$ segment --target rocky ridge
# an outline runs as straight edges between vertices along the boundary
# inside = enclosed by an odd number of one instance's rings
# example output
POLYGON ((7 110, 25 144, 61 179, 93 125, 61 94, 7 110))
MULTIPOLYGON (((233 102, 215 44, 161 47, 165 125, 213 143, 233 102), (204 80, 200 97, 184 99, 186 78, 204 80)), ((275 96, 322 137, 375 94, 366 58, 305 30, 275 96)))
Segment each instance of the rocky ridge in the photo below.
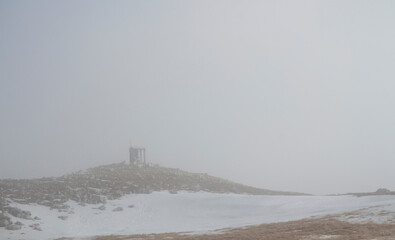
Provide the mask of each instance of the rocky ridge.
MULTIPOLYGON (((12 222, 10 216, 26 219, 34 219, 30 212, 21 210, 10 206, 11 201, 24 204, 36 204, 43 205, 61 212, 69 212, 69 207, 66 203, 70 200, 77 202, 81 205, 90 204, 105 204, 107 200, 116 199, 128 194, 146 194, 156 191, 168 191, 171 193, 177 193, 177 191, 189 191, 193 192, 202 191, 217 193, 229 193, 263 195, 299 195, 298 193, 282 192, 251 187, 201 173, 191 173, 177 169, 167 168, 154 165, 135 166, 120 163, 101 166, 58 177, 31 179, 4 179, 0 180, 0 227, 5 227, 11 230, 20 228, 20 225, 12 222)), ((41 229, 37 226, 33 226, 37 230, 41 229)))

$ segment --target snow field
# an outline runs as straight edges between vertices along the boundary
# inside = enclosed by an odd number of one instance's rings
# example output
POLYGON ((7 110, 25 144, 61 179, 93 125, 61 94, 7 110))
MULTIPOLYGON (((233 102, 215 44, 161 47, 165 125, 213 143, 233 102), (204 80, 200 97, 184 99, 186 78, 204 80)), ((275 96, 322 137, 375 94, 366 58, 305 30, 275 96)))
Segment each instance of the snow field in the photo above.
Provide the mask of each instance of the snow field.
MULTIPOLYGON (((33 217, 38 216, 41 220, 32 220, 13 218, 14 222, 19 221, 24 224, 21 230, 11 231, 0 228, 0 239, 29 239, 33 240, 52 239, 63 237, 86 237, 98 235, 108 235, 112 234, 119 235, 149 233, 178 232, 205 232, 216 229, 285 221, 296 220, 314 216, 321 216, 358 210, 364 208, 371 212, 380 211, 395 212, 395 196, 374 196, 364 197, 342 196, 261 196, 230 194, 219 194, 203 192, 194 193, 184 192, 173 194, 166 192, 155 192, 151 194, 131 194, 116 200, 107 201, 105 210, 98 209, 102 204, 82 206, 72 201, 66 202, 71 208, 65 212, 60 212, 55 209, 51 210, 47 207, 38 205, 24 205, 15 203, 11 205, 21 209, 30 211, 33 217), (35 223, 39 223, 42 231, 34 230, 28 226, 35 223), (122 207, 123 211, 112 211, 118 207, 122 207), (61 220, 58 216, 67 216, 67 220, 61 220)), ((380 213, 375 218, 370 220, 380 222, 380 213)), ((353 217, 353 221, 362 221, 367 220, 353 217)))

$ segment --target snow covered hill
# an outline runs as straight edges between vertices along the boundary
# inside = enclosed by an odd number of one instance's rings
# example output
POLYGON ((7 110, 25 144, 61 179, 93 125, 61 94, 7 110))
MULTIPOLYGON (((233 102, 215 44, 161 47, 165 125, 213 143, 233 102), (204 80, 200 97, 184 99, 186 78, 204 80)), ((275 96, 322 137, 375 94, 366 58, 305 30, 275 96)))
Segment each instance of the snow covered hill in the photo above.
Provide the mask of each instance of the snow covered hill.
MULTIPOLYGON (((132 166, 121 164, 113 164, 93 168, 60 177, 25 180, 0 179, 0 239, 26 239, 30 240, 55 239, 63 237, 87 237, 100 235, 153 233, 189 231, 195 232, 265 223, 294 220, 314 216, 358 210, 362 208, 372 209, 378 213, 382 211, 395 212, 395 196, 371 196, 358 198, 354 196, 308 196, 295 193, 281 192, 255 188, 232 182, 205 174, 193 173, 157 166, 132 166)), ((374 216, 368 212, 367 216, 374 216)))
MULTIPOLYGON (((32 219, 32 213, 11 205, 14 203, 35 205, 52 209, 62 212, 68 212, 72 204, 76 203, 82 206, 92 204, 100 204, 103 206, 108 201, 115 200, 127 195, 134 194, 148 194, 154 191, 167 191, 174 193, 181 191, 195 192, 202 191, 216 193, 231 193, 261 195, 298 195, 297 193, 281 192, 255 188, 247 186, 204 174, 186 172, 178 169, 174 169, 151 165, 127 165, 121 163, 97 167, 59 177, 15 180, 16 179, 6 179, 0 180, 0 231, 5 230, 14 231, 21 228, 21 221, 12 220, 13 216, 19 219, 32 219)), ((40 225, 36 223, 30 228, 40 231, 40 225)))

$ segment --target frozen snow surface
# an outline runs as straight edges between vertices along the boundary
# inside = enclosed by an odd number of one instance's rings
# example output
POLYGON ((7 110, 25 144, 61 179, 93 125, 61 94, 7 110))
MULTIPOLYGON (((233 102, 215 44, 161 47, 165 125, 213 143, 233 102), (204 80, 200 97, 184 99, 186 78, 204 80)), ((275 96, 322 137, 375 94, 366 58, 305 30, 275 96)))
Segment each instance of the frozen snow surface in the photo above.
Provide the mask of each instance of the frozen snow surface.
MULTIPOLYGON (((19 221, 24 224, 21 230, 11 231, 0 227, 0 239, 30 239, 34 240, 53 239, 64 237, 84 237, 113 234, 118 235, 149 233, 176 232, 201 232, 224 228, 294 220, 315 216, 321 216, 359 210, 367 212, 370 219, 365 218, 361 215, 349 216, 353 222, 364 221, 385 221, 389 214, 381 214, 385 212, 394 214, 395 210, 395 196, 372 196, 364 197, 342 196, 274 196, 226 194, 219 194, 203 192, 192 193, 184 192, 173 194, 166 192, 155 192, 151 194, 131 194, 116 200, 107 201, 104 210, 98 209, 102 204, 82 206, 75 202, 70 201, 67 203, 70 207, 67 211, 63 212, 40 205, 24 205, 15 203, 11 205, 21 209, 30 211, 33 217, 37 216, 40 220, 12 218, 14 222, 19 221), (36 223, 40 224, 41 231, 35 230, 28 226, 36 223)), ((346 216, 344 220, 349 220, 346 216)))

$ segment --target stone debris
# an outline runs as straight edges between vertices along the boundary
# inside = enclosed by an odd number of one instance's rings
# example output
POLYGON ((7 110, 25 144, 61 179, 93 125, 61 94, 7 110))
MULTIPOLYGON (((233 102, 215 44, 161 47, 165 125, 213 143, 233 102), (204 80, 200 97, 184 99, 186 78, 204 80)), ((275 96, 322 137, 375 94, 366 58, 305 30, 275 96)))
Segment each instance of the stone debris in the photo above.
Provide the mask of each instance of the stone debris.
POLYGON ((27 219, 31 219, 31 213, 29 211, 25 211, 17 208, 15 207, 6 207, 5 210, 11 215, 18 218, 27 219))
POLYGON ((31 227, 33 230, 42 231, 41 226, 40 228, 40 224, 36 223, 28 226, 31 227))
POLYGON ((63 216, 65 215, 61 216, 58 216, 59 219, 63 220, 67 220, 68 216, 63 216))
POLYGON ((9 230, 20 230, 21 229, 21 225, 13 224, 6 226, 6 229, 9 230))
POLYGON ((99 208, 98 206, 98 209, 103 211, 104 210, 107 208, 103 205, 102 204, 99 208))
POLYGON ((0 227, 5 227, 11 224, 12 224, 12 222, 10 218, 11 217, 9 217, 2 213, 0 213, 0 227))
POLYGON ((123 211, 123 208, 121 207, 117 207, 112 210, 112 211, 116 212, 123 211))

